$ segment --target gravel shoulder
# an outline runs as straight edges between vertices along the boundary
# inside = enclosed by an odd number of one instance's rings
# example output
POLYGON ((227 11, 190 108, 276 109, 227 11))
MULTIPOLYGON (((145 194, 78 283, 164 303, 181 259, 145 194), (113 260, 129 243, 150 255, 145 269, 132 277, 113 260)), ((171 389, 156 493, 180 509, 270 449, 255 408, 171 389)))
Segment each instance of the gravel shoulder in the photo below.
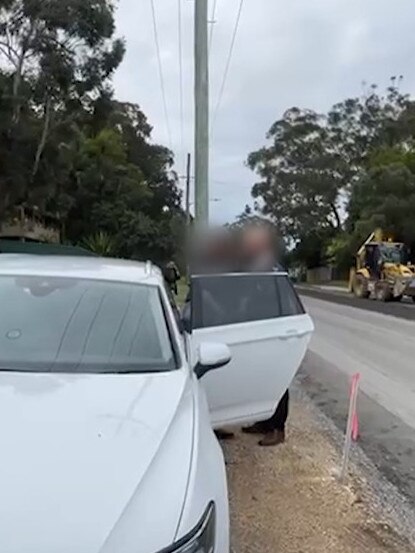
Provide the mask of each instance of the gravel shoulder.
POLYGON ((348 481, 344 484, 339 483, 336 476, 340 461, 339 449, 330 429, 326 427, 316 409, 298 388, 294 393, 291 405, 287 444, 274 448, 261 448, 257 446, 255 437, 237 434, 236 439, 224 445, 228 471, 231 511, 232 553, 331 553, 413 553, 415 548, 399 529, 395 528, 393 517, 383 511, 372 498, 373 490, 357 465, 352 466, 348 481))

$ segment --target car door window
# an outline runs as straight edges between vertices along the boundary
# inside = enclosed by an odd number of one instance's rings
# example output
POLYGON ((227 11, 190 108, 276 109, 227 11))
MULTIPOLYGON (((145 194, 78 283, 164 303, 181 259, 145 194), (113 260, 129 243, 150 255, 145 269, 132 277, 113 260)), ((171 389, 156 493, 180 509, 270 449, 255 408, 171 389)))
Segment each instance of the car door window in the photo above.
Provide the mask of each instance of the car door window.
POLYGON ((280 316, 281 310, 279 298, 273 275, 267 275, 237 274, 233 275, 220 275, 197 277, 192 280, 192 311, 193 317, 192 324, 193 328, 203 328, 228 325, 257 320, 270 319, 280 316))
POLYGON ((276 278, 276 283, 278 290, 280 298, 281 306, 281 316, 290 316, 301 315, 305 313, 304 308, 288 276, 284 275, 278 275, 276 278))
POLYGON ((303 306, 287 276, 273 273, 252 274, 214 275, 194 277, 192 281, 192 327, 196 329, 273 319, 283 317, 304 314, 303 306))

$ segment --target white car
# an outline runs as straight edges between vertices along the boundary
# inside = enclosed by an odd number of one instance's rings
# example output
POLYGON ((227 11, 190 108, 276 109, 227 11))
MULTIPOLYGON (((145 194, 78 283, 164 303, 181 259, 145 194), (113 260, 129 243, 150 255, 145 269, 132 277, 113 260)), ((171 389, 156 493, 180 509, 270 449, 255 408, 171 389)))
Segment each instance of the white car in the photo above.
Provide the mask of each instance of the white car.
POLYGON ((235 274, 193 277, 184 332, 159 270, 150 264, 92 258, 1 255, 0 268, 0 553, 229 553, 228 501, 225 468, 221 450, 211 427, 251 422, 268 417, 292 379, 304 356, 313 327, 285 273, 235 274))

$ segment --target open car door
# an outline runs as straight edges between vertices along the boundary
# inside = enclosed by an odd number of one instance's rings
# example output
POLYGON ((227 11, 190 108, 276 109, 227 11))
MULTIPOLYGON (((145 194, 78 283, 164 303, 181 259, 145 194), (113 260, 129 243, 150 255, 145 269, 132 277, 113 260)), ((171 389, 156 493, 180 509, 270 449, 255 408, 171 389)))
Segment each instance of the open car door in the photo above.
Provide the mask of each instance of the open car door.
POLYGON ((191 347, 194 357, 201 342, 224 342, 231 348, 232 360, 226 367, 208 372, 200 382, 206 392, 214 428, 222 425, 263 420, 271 416, 278 402, 291 383, 304 357, 314 327, 310 317, 306 313, 286 273, 240 273, 193 276, 191 280, 190 308, 191 312, 191 347))

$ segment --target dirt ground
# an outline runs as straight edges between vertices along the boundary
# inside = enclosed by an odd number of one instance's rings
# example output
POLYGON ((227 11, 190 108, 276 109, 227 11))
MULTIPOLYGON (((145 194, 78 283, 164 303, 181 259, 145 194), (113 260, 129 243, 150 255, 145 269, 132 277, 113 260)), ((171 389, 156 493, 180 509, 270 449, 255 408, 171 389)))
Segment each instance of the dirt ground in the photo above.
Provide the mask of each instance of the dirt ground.
POLYGON ((235 439, 225 444, 225 453, 228 469, 231 511, 232 553, 414 553, 415 549, 405 540, 396 534, 367 504, 359 476, 352 474, 345 485, 341 485, 335 476, 340 464, 340 458, 330 440, 319 427, 309 406, 296 398, 292 401, 287 444, 273 448, 261 448, 257 446, 255 437, 238 434, 235 439))

